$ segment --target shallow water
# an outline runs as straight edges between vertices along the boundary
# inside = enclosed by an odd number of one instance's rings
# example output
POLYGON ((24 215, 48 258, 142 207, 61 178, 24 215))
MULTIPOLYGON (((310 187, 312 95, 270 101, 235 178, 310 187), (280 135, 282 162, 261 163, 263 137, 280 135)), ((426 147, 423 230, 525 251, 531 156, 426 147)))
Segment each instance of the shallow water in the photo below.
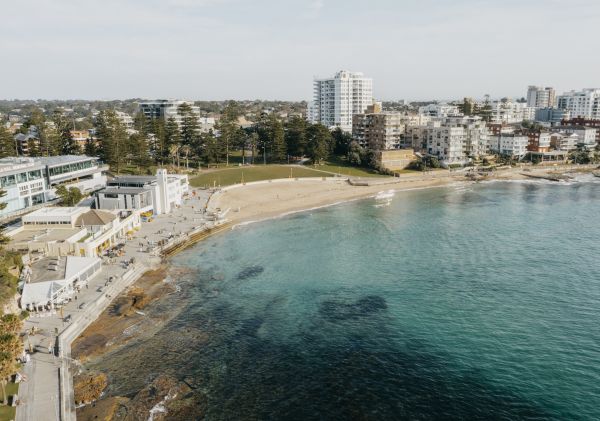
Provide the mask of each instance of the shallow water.
POLYGON ((246 226, 199 244, 172 259, 175 268, 193 268, 193 277, 175 280, 183 291, 160 306, 160 311, 182 311, 158 335, 128 347, 98 363, 111 377, 110 395, 132 395, 160 373, 173 374, 208 396, 207 420, 254 419, 600 419, 600 264, 598 260, 600 184, 583 175, 576 184, 499 182, 398 193, 391 206, 378 208, 369 199, 246 226))

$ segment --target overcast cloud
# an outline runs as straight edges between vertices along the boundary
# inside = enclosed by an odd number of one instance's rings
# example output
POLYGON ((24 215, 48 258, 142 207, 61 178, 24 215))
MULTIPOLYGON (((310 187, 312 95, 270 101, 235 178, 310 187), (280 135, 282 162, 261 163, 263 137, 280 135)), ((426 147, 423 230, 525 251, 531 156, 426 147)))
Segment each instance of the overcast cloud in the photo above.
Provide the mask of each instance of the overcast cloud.
POLYGON ((313 76, 328 76, 340 69, 360 71, 374 78, 374 89, 377 99, 448 99, 466 96, 524 96, 528 83, 555 86, 559 92, 586 87, 600 87, 600 1, 595 0, 158 0, 13 0, 0 6, 0 98, 71 98, 104 99, 140 97, 146 98, 233 99, 310 99, 313 76))

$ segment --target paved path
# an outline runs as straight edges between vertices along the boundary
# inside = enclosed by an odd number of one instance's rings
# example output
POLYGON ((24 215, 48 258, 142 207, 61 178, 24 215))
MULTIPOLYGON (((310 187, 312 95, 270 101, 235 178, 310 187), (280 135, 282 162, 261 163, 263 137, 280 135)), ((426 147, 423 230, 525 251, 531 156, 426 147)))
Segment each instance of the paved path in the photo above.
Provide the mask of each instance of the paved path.
POLYGON ((77 293, 77 297, 63 308, 62 316, 71 315, 71 321, 67 324, 63 322, 60 312, 33 314, 24 324, 24 330, 29 333, 34 326, 37 332, 25 339, 25 347, 35 349, 30 362, 26 364, 22 370, 28 379, 20 385, 19 395, 20 403, 17 409, 16 421, 42 420, 46 421, 59 420, 74 420, 75 416, 72 383, 72 377, 76 362, 70 358, 70 343, 110 305, 112 299, 141 276, 146 271, 159 266, 162 259, 157 249, 148 253, 148 244, 162 240, 168 240, 172 243, 185 240, 189 231, 212 227, 214 223, 207 220, 201 213, 209 198, 209 192, 196 189, 197 197, 186 200, 182 207, 174 210, 170 215, 158 215, 152 222, 142 223, 142 227, 124 247, 125 256, 110 261, 104 257, 102 270, 89 281, 88 287, 77 293), (124 262, 134 257, 135 263, 126 267, 124 262))

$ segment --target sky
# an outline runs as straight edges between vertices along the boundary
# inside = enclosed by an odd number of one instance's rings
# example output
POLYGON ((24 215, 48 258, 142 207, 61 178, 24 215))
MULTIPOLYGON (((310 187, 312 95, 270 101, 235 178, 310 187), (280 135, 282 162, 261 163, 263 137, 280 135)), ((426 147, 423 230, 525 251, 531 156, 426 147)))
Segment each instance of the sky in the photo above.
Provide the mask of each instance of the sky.
POLYGON ((195 100, 256 99, 310 100, 313 77, 327 77, 342 69, 361 72, 374 79, 374 97, 379 100, 413 100, 456 99, 464 97, 523 97, 529 84, 554 86, 558 92, 600 85, 600 0, 151 0, 4 0, 0 7, 0 99, 81 99, 182 98, 195 100))

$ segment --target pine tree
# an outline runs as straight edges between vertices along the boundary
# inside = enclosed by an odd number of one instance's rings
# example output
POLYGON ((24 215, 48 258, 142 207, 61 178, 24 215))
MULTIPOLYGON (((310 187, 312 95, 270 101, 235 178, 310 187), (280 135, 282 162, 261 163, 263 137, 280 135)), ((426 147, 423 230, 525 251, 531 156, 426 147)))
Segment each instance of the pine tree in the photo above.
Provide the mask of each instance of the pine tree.
POLYGON ((71 131, 71 125, 67 118, 63 114, 59 109, 53 113, 53 120, 58 136, 58 152, 62 155, 76 155, 81 154, 80 147, 73 137, 71 131))
POLYGON ((176 121, 172 116, 167 121, 164 128, 164 136, 163 159, 168 160, 171 155, 171 152, 174 147, 178 151, 181 146, 181 135, 178 123, 176 121))
POLYGON ((285 139, 288 151, 289 154, 294 156, 301 157, 306 153, 306 135, 307 123, 304 118, 295 116, 297 117, 292 117, 285 127, 285 139))
POLYGON ((100 142, 101 147, 98 155, 115 170, 118 175, 122 168, 127 151, 128 137, 126 130, 121 121, 113 110, 106 110, 99 113, 96 124, 97 126, 97 136, 100 142))
POLYGON ((333 139, 330 130, 321 124, 316 124, 308 127, 307 134, 307 155, 310 157, 314 164, 318 163, 329 156, 332 148, 333 139))
POLYGON ((12 156, 15 156, 16 152, 15 145, 15 141, 13 135, 3 126, 5 125, 0 124, 0 158, 12 156))
POLYGON ((240 112, 238 104, 234 101, 229 101, 221 114, 221 117, 219 121, 218 127, 220 134, 219 140, 221 144, 221 148, 224 152, 226 164, 229 165, 229 154, 232 147, 236 144, 236 140, 239 140, 239 126, 237 122, 240 112))
POLYGON ((275 114, 271 114, 268 119, 269 127, 269 132, 271 151, 271 157, 273 161, 280 162, 286 160, 287 150, 286 145, 284 137, 284 131, 282 123, 279 119, 275 114))

